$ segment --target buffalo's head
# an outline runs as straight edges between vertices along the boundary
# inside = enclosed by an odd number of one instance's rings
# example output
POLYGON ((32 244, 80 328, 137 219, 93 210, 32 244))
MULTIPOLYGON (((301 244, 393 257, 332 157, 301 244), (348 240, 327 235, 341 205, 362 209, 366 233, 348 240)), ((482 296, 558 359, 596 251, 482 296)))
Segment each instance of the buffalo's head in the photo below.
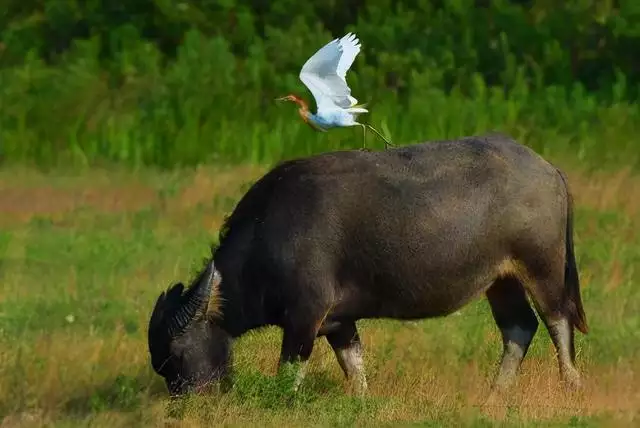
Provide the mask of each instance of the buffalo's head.
POLYGON ((210 307, 209 300, 217 298, 221 277, 212 259, 203 271, 185 292, 183 283, 177 283, 158 297, 149 322, 148 343, 151 360, 154 371, 163 377, 171 395, 180 395, 191 392, 202 392, 210 385, 227 378, 230 373, 231 337, 215 324, 216 313, 210 307))

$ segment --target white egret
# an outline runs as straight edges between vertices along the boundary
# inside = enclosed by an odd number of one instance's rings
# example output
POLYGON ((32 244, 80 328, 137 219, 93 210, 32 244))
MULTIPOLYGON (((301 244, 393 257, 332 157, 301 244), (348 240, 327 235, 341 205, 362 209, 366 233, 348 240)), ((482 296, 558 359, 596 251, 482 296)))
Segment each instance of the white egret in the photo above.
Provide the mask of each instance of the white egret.
POLYGON ((357 105, 357 99, 351 96, 351 91, 346 82, 346 73, 353 63, 361 48, 358 38, 353 33, 349 33, 340 39, 334 39, 318 50, 303 66, 299 75, 300 79, 311 92, 316 102, 317 111, 315 114, 310 111, 306 102, 298 96, 292 94, 276 99, 278 100, 295 102, 299 107, 298 112, 304 121, 316 130, 324 132, 331 128, 339 127, 362 126, 363 130, 363 148, 365 144, 367 127, 383 140, 387 146, 395 146, 371 125, 355 121, 359 114, 368 113, 364 105, 357 105))

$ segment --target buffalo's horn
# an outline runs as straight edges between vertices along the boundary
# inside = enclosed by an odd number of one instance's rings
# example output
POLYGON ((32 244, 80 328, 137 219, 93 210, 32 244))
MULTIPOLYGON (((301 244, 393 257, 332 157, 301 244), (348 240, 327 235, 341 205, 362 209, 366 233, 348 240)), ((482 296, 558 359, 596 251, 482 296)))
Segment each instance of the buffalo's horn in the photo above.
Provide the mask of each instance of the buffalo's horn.
POLYGON ((219 275, 215 268, 213 260, 211 260, 205 269, 187 291, 183 295, 179 304, 168 323, 169 333, 171 337, 176 337, 183 333, 186 328, 195 320, 200 318, 205 314, 208 305, 214 278, 219 275))

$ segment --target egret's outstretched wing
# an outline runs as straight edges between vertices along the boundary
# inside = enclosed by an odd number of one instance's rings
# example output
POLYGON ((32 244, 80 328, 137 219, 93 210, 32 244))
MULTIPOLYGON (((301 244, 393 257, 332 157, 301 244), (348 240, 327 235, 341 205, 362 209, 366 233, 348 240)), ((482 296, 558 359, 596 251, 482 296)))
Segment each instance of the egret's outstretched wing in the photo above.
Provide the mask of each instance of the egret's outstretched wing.
POLYGON ((341 39, 335 39, 328 43, 316 52, 303 66, 299 76, 302 82, 307 86, 314 96, 318 110, 338 107, 347 108, 356 104, 357 100, 351 96, 351 91, 346 82, 346 72, 351 66, 360 50, 360 44, 355 35, 349 33, 341 39))
POLYGON ((361 47, 359 40, 353 33, 349 33, 340 40, 340 44, 342 52, 338 65, 336 69, 336 74, 346 83, 346 72, 349 70, 360 51, 361 47))

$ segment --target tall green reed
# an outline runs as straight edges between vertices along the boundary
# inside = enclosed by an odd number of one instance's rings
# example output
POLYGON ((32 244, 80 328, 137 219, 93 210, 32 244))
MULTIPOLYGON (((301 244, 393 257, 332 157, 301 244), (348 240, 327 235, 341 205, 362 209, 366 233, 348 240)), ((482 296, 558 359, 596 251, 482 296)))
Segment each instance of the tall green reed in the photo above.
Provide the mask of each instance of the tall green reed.
MULTIPOLYGON (((279 72, 268 59, 268 49, 258 41, 252 45, 250 55, 242 58, 232 54, 228 41, 221 37, 207 38, 191 30, 178 50, 176 60, 166 63, 154 44, 133 38, 112 61, 110 70, 100 66, 99 55, 100 47, 97 39, 78 41, 65 55, 60 65, 48 65, 34 55, 28 56, 23 65, 0 69, 2 114, 0 118, 0 155, 5 163, 28 163, 44 166, 71 164, 121 163, 131 166, 151 165, 167 168, 213 162, 235 163, 239 162, 272 163, 282 159, 330 150, 360 147, 360 128, 340 129, 318 134, 299 120, 293 105, 275 102, 273 98, 293 91, 307 98, 313 107, 313 100, 294 72, 279 72)), ((615 95, 607 104, 577 83, 569 89, 563 86, 548 86, 534 90, 522 71, 516 68, 508 89, 486 85, 482 75, 473 74, 470 85, 445 92, 439 83, 438 69, 428 68, 413 72, 403 91, 386 89, 379 85, 372 65, 356 63, 348 78, 355 96, 362 102, 369 102, 370 114, 361 118, 379 128, 385 123, 397 144, 409 144, 426 140, 451 138, 494 131, 508 133, 547 156, 569 156, 588 167, 619 166, 640 166, 640 160, 635 138, 640 127, 639 106, 623 101, 627 83, 621 74, 611 92, 615 95)), ((369 144, 382 149, 382 142, 370 136, 369 144)))

